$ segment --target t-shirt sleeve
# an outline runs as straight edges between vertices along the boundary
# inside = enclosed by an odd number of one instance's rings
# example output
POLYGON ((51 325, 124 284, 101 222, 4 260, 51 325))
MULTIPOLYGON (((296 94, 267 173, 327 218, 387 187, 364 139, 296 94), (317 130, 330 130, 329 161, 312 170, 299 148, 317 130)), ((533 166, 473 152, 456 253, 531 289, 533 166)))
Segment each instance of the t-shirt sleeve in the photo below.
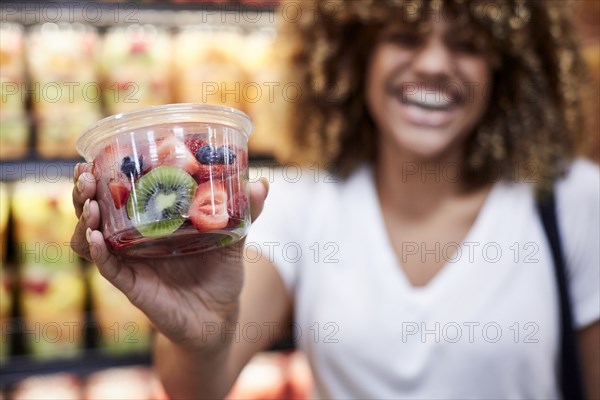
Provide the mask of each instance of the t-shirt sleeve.
POLYGON ((252 247, 260 252, 261 257, 266 258, 274 265, 281 277, 287 290, 291 295, 295 291, 299 261, 293 255, 294 247, 299 246, 302 226, 306 223, 306 215, 302 215, 303 206, 311 200, 305 182, 286 179, 286 175, 279 170, 274 170, 270 175, 270 189, 261 214, 251 227, 246 240, 246 248, 252 247))
POLYGON ((588 161, 578 160, 572 166, 566 177, 557 184, 556 192, 557 200, 557 210, 566 262, 576 328, 583 328, 600 319, 600 170, 598 166, 588 161))

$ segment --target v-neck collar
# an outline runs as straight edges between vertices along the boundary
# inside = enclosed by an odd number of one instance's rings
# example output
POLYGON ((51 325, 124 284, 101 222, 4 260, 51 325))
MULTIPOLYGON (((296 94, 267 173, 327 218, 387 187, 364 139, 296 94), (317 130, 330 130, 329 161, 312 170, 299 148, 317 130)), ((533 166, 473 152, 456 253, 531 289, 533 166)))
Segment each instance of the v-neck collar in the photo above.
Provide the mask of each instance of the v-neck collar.
POLYGON ((385 279, 381 279, 381 284, 386 286, 385 288, 409 297, 417 301, 432 301, 438 296, 432 296, 432 294, 441 292, 443 288, 451 287, 460 283, 461 271, 468 271, 464 264, 468 259, 469 249, 465 247, 465 243, 477 242, 481 243, 487 235, 493 225, 494 209, 500 189, 500 182, 496 182, 490 190, 474 222, 460 245, 461 257, 453 262, 446 262, 438 272, 423 286, 414 286, 409 280, 393 249, 385 224, 377 193, 373 168, 366 165, 360 173, 363 177, 361 186, 365 192, 365 202, 362 206, 368 212, 364 213, 371 216, 369 233, 367 237, 369 241, 368 250, 376 252, 378 261, 371 267, 377 269, 385 279))

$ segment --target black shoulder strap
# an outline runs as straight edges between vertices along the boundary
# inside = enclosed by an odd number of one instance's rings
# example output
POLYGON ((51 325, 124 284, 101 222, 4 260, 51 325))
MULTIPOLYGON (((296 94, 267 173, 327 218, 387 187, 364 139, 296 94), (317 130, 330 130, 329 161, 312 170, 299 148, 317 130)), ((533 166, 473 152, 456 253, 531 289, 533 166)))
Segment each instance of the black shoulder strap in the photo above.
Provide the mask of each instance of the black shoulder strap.
POLYGON ((562 390, 563 398, 569 400, 580 400, 584 399, 576 334, 574 328, 572 310, 570 302, 569 288, 566 273, 565 259, 562 251, 560 234, 556 214, 556 201, 553 193, 538 203, 538 209, 551 250, 553 258, 560 303, 560 324, 561 328, 560 335, 559 367, 560 371, 560 383, 562 390))

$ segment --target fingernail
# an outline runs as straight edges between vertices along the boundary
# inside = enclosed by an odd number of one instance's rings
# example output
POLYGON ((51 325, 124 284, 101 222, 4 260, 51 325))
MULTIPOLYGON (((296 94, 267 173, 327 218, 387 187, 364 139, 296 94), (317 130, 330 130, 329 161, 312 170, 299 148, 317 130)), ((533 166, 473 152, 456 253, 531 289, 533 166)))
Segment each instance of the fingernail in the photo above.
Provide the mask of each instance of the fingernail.
POLYGON ((83 191, 84 187, 84 182, 83 175, 84 174, 80 175, 77 181, 76 186, 78 191, 81 192, 83 191))
POLYGON ((90 243, 91 245, 91 236, 92 230, 89 228, 87 228, 86 231, 86 239, 89 245, 90 243))
POLYGON ((87 220, 89 216, 89 206, 90 200, 91 199, 87 198, 83 206, 83 218, 87 220))

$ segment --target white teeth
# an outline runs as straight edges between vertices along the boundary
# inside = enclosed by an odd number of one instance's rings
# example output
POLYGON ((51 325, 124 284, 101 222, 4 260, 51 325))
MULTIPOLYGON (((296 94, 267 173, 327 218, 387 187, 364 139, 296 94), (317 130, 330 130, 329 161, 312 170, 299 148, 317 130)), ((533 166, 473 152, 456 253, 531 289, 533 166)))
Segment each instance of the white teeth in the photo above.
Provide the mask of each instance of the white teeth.
POLYGON ((438 91, 419 91, 414 93, 404 93, 401 100, 405 103, 414 105, 426 108, 435 109, 448 109, 457 103, 446 94, 438 91))

